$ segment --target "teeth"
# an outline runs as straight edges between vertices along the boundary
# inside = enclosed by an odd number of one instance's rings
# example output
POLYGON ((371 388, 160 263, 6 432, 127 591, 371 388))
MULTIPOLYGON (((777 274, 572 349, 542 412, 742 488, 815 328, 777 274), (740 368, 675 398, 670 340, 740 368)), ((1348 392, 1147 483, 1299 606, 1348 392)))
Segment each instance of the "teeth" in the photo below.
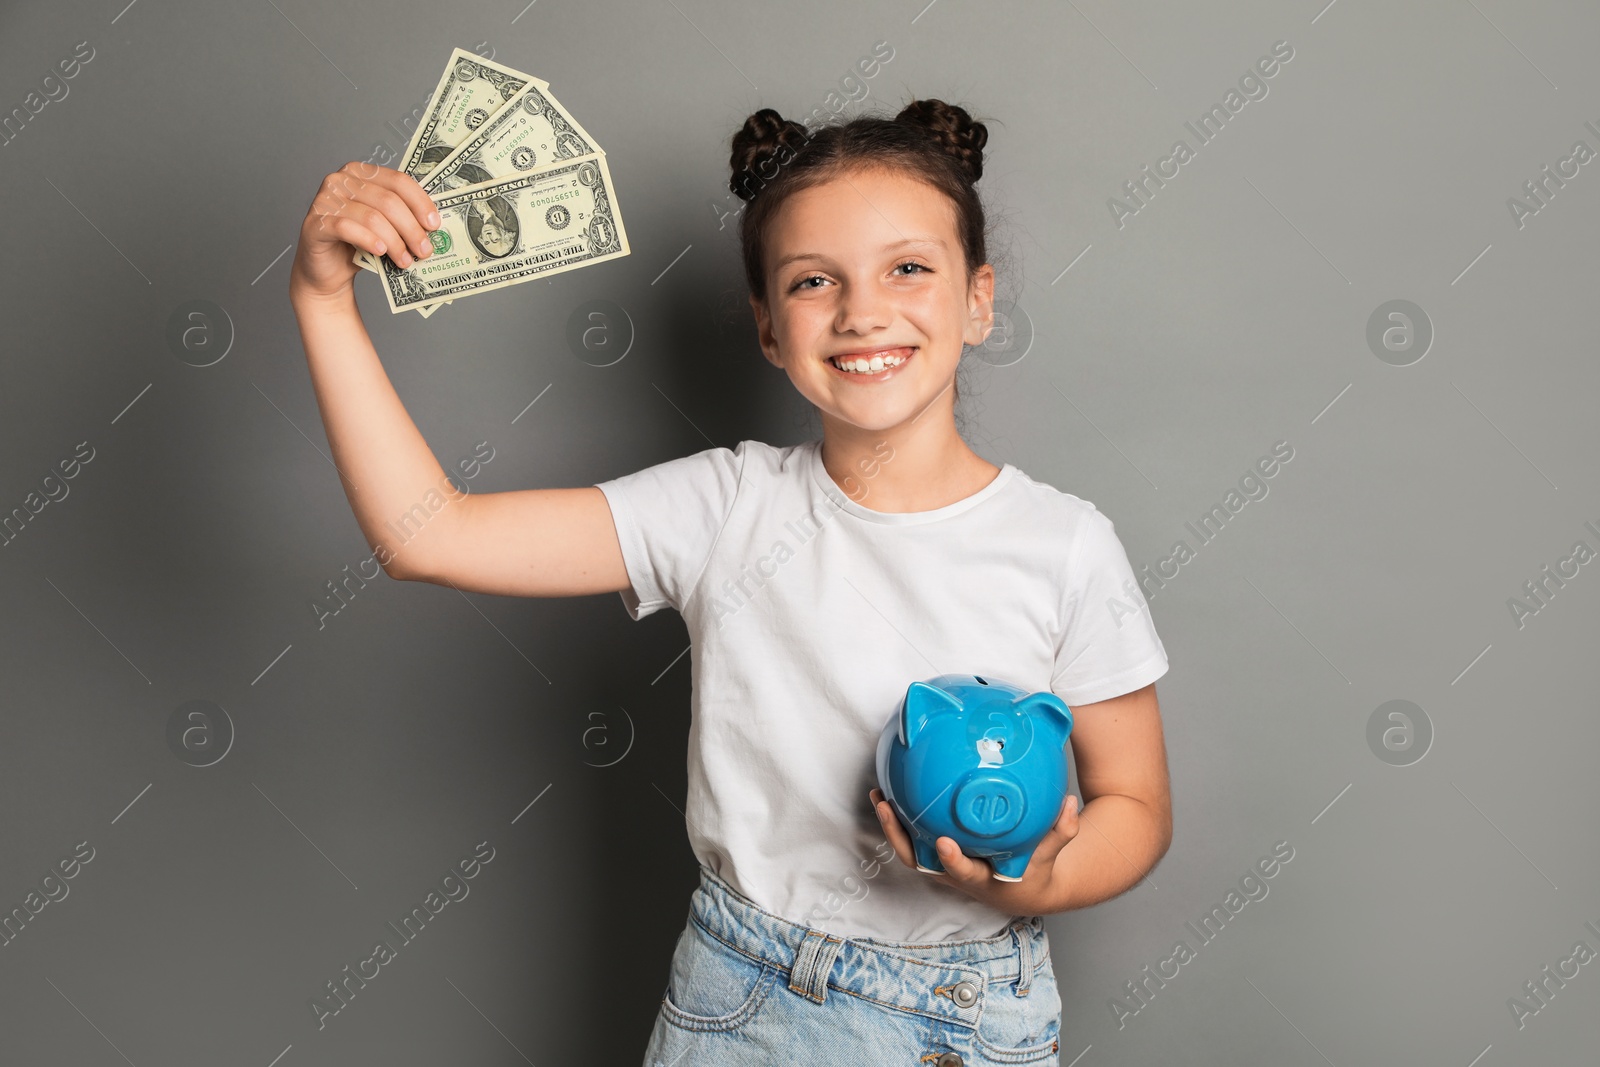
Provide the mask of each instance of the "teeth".
POLYGON ((880 372, 887 368, 897 366, 904 362, 906 357, 894 354, 889 355, 875 354, 869 359, 858 358, 851 360, 844 360, 838 357, 833 357, 832 362, 841 369, 849 372, 875 374, 880 372))

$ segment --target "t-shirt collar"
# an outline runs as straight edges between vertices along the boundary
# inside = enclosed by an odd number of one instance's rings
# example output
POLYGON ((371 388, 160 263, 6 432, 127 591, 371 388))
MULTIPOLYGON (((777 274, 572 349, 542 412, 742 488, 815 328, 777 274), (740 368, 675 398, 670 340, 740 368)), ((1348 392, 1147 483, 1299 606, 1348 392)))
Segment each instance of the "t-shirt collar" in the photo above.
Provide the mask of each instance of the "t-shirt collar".
POLYGON ((939 521, 962 514, 998 493, 1011 480, 1017 469, 1009 462, 1003 463, 999 472, 986 486, 965 498, 936 509, 916 512, 885 512, 871 509, 847 496, 828 473, 820 457, 822 439, 816 439, 807 443, 807 464, 818 487, 843 510, 861 519, 882 524, 915 524, 939 521))

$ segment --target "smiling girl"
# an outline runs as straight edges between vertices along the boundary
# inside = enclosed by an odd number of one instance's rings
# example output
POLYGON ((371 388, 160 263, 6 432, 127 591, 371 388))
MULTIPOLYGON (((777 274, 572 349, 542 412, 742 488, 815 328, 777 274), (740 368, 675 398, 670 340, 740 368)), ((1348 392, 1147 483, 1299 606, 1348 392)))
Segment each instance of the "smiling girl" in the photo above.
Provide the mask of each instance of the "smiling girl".
MULTIPOLYGON (((1091 503, 975 454, 955 429, 956 373, 966 347, 983 343, 993 322, 994 271, 985 254, 985 214, 976 189, 988 130, 957 105, 921 99, 891 118, 863 117, 810 131, 764 107, 733 136, 730 188, 745 201, 741 251, 762 353, 821 414, 822 438, 784 447, 751 440, 671 460, 589 487, 472 494, 439 513, 416 539, 379 557, 389 575, 493 594, 550 597, 616 592, 635 621, 666 606, 682 614, 691 636, 692 707, 685 828, 701 869, 646 1053, 646 1065, 802 1062, 957 1065, 1056 1061, 1062 1010, 1042 916, 1110 899, 1140 881, 1170 845, 1171 817, 1164 741, 1154 686, 1168 661, 1147 609, 1124 610, 1133 572, 1111 522, 1091 503), (1003 881, 941 837, 939 874, 917 870, 907 832, 875 787, 875 743, 910 681, 970 672, 1057 694, 1074 710, 1071 746, 1085 807, 1069 797, 1020 881, 1003 881)), ((413 180, 386 168, 366 178, 355 163, 329 177, 306 218, 290 288, 329 441, 362 531, 377 546, 385 523, 445 477, 392 389, 355 310, 349 246, 426 259, 434 205, 413 180)))

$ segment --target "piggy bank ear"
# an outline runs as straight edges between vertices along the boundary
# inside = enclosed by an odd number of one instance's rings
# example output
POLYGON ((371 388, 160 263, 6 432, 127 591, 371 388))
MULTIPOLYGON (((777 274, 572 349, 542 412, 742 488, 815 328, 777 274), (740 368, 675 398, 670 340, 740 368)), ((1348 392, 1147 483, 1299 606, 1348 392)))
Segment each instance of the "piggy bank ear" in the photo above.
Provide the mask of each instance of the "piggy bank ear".
POLYGON ((1073 724, 1073 717, 1069 708, 1062 699, 1049 691, 1041 691, 1019 697, 1013 703, 1014 707, 1024 711, 1035 709, 1057 720, 1063 726, 1063 737, 1070 735, 1073 724))
POLYGON ((962 711, 963 705, 946 690, 918 681, 911 684, 901 705, 900 741, 908 747, 914 744, 927 722, 936 714, 962 711))

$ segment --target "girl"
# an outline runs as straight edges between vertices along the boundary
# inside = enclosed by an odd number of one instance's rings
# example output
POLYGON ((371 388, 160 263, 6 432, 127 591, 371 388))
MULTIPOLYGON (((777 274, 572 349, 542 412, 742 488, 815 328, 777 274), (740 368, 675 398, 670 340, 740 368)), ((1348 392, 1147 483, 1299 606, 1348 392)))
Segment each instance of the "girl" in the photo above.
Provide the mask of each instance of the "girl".
POLYGON ((382 548, 383 523, 447 481, 390 385, 355 309, 350 245, 407 264, 428 255, 436 207, 415 181, 391 169, 352 164, 329 176, 306 216, 290 289, 326 430, 354 512, 389 575, 501 595, 568 596, 616 592, 635 621, 666 606, 681 612, 693 639, 687 831, 701 870, 646 1053, 646 1065, 802 1062, 953 1065, 1057 1061, 1061 1005, 1041 915, 1086 906, 1128 890, 1164 855, 1172 833, 1164 744, 1154 686, 1168 662, 1112 523, 1089 502, 975 455, 954 427, 955 377, 964 346, 982 344, 992 321, 993 270, 985 255, 985 214, 976 190, 988 130, 959 106, 923 99, 891 119, 864 117, 813 131, 762 108, 733 136, 730 188, 748 202, 740 223, 744 265, 762 352, 820 412, 823 438, 782 448, 752 440, 679 458, 589 487, 476 494, 452 502, 400 551, 382 548), (1074 710, 1072 749, 1085 808, 1071 797, 1020 881, 1009 883, 941 837, 938 873, 917 869, 907 832, 875 787, 875 743, 910 681, 949 672, 988 675, 1061 696, 1074 710))

